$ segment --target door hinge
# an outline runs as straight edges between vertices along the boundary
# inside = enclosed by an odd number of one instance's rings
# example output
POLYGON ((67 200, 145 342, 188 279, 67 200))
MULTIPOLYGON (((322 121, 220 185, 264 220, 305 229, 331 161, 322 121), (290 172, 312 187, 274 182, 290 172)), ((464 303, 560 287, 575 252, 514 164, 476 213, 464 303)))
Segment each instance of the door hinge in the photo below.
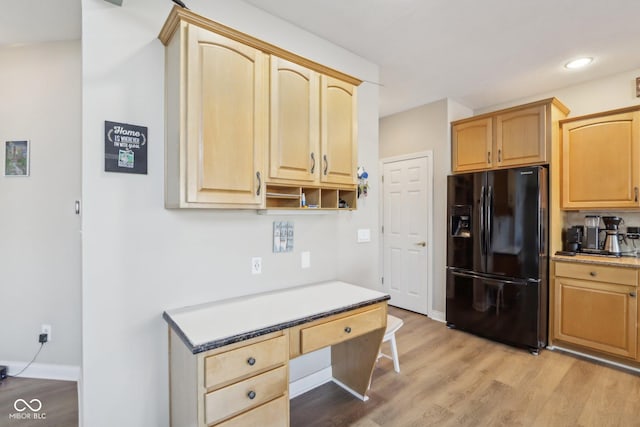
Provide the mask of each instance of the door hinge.
POLYGON ((385 285, 384 284, 384 277, 381 277, 381 284, 385 285))
POLYGON ((384 227, 382 224, 381 228, 381 232, 384 233, 384 227))
POLYGON ((384 175, 381 175, 381 178, 383 184, 384 182, 384 175))

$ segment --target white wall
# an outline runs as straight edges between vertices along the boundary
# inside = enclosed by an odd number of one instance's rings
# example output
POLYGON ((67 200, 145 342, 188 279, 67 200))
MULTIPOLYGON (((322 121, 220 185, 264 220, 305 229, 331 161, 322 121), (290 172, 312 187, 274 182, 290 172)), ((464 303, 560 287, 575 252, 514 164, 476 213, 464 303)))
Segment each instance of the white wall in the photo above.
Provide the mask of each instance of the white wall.
MULTIPOLYGON (((0 47, 0 143, 0 163, 4 174, 5 141, 28 139, 31 145, 30 177, 0 177, 0 267, 2 271, 0 286, 2 302, 0 309, 0 364, 8 364, 13 375, 31 360, 37 351, 40 327, 43 323, 52 325, 52 341, 43 348, 34 366, 40 366, 39 376, 57 375, 51 370, 73 368, 79 373, 81 350, 80 218, 74 212, 74 201, 80 199, 81 123, 81 49, 79 41, 0 47)), ((31 367, 23 376, 35 375, 31 367)))
MULTIPOLYGON (((347 277, 350 266, 366 261, 370 248, 365 246, 351 253, 337 253, 343 235, 355 234, 355 227, 377 221, 368 212, 377 212, 377 206, 353 214, 280 216, 260 216, 253 211, 167 210, 163 208, 164 80, 164 47, 156 38, 173 3, 151 0, 125 1, 123 7, 116 7, 100 0, 83 0, 83 200, 85 209, 83 220, 83 417, 85 426, 168 426, 167 332, 161 314, 165 309, 329 279, 347 277), (105 173, 103 169, 103 120, 121 121, 146 126, 149 130, 149 174, 145 175, 105 173), (295 224, 295 246, 293 254, 271 254, 272 221, 281 219, 293 220, 295 224), (251 256, 263 256, 263 275, 250 275, 251 256), (311 269, 300 268, 300 251, 311 251, 311 269)), ((193 0, 188 3, 193 11, 332 67, 367 80, 377 81, 377 67, 347 52, 242 3, 233 1, 193 0)), ((359 121, 361 151, 376 150, 377 140, 372 129, 377 127, 377 88, 362 84, 358 94, 372 105, 361 107, 359 121)), ((325 366, 295 370, 296 376, 325 366)), ((367 276, 361 276, 357 282, 367 286, 367 276)))
POLYGON ((433 241, 429 244, 434 248, 433 255, 433 288, 430 297, 430 313, 437 318, 444 318, 445 303, 446 229, 442 224, 446 224, 446 177, 451 172, 450 149, 450 128, 449 124, 452 114, 456 118, 471 111, 447 99, 443 99, 423 106, 385 117, 380 119, 380 159, 429 150, 433 150, 433 241))
POLYGON ((378 125, 372 126, 368 119, 377 115, 378 105, 379 89, 377 85, 365 82, 358 89, 358 113, 360 123, 368 123, 368 125, 359 128, 359 151, 358 155, 359 165, 365 168, 369 176, 368 181, 369 187, 367 196, 362 195, 357 202, 357 211, 339 212, 341 219, 338 224, 338 236, 337 245, 339 262, 338 267, 338 276, 346 281, 371 288, 381 290, 381 274, 378 261, 378 250, 380 242, 378 240, 379 218, 379 194, 377 170, 378 166, 378 125), (370 229, 371 242, 365 243, 357 243, 357 229, 370 229))

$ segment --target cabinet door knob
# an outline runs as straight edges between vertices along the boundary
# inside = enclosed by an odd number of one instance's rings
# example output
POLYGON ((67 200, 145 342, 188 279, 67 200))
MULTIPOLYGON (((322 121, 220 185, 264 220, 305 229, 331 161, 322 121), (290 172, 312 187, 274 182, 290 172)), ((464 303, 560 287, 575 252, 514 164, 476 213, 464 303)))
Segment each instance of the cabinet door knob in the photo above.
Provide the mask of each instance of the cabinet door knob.
POLYGON ((487 163, 490 164, 491 162, 491 153, 489 150, 487 153, 487 163))
POLYGON ((638 194, 639 190, 637 186, 635 187, 634 188, 634 197, 635 195, 634 200, 636 202, 638 202, 638 194))
POLYGON ((498 162, 499 162, 503 161, 501 159, 501 149, 499 149, 498 152, 498 162))
POLYGON ((636 292, 630 292, 629 295, 630 297, 635 298, 637 296, 636 292))
POLYGON ((597 274, 597 272, 593 271, 592 270, 589 274, 591 275, 589 276, 595 277, 597 274))
POLYGON ((252 366, 256 363, 256 359, 252 357, 249 357, 247 360, 248 365, 252 366))
POLYGON ((312 162, 312 164, 310 172, 312 174, 314 173, 316 164, 315 157, 314 153, 312 152, 310 155, 312 162))
POLYGON ((256 395, 255 391, 251 390, 247 395, 249 399, 253 400, 256 396, 256 395))
POLYGON ((261 181, 261 175, 259 171, 257 172, 256 173, 256 177, 258 182, 258 186, 256 191, 256 195, 258 196, 260 195, 262 182, 261 181))
POLYGON ((352 331, 351 327, 347 327, 349 326, 345 327, 344 331, 347 333, 350 333, 352 331))
POLYGON ((323 157, 324 163, 324 170, 323 174, 326 175, 327 175, 328 167, 328 161, 326 153, 323 157))

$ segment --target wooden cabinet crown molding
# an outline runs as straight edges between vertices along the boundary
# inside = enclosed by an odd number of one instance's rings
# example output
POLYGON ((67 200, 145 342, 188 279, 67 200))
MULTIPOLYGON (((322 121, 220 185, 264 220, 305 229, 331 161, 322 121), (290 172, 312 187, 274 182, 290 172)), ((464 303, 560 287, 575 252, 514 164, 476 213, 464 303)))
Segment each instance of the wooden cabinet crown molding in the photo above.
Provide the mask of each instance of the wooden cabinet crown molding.
POLYGON ((621 108, 607 111, 594 113, 589 114, 580 116, 572 117, 560 120, 559 123, 561 125, 568 123, 596 118, 618 114, 621 114, 640 110, 640 104, 638 105, 621 108))
POLYGON ((186 22, 226 37, 262 51, 268 54, 272 54, 303 66, 328 76, 330 76, 358 87, 362 82, 362 80, 323 65, 276 46, 197 14, 191 11, 174 5, 162 28, 158 37, 166 47, 178 28, 180 22, 186 22))

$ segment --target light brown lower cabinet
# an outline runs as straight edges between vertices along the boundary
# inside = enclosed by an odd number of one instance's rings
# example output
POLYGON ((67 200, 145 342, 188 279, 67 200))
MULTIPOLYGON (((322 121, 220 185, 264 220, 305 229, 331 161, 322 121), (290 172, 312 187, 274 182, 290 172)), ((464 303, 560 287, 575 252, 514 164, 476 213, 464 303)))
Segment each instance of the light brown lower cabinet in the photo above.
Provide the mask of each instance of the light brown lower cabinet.
POLYGON ((356 394, 365 397, 369 387, 373 370, 386 326, 387 312, 386 301, 307 321, 275 332, 194 354, 184 344, 178 334, 170 327, 169 344, 171 425, 175 427, 241 427, 249 426, 272 427, 289 427, 289 360, 324 347, 331 346, 332 377, 356 394))
POLYGON ((279 427, 288 425, 282 414, 288 414, 289 406, 288 397, 283 396, 269 402, 251 411, 242 414, 217 425, 219 427, 245 427, 250 426, 273 427, 279 427))
POLYGON ((554 291, 554 316, 552 338, 554 345, 564 342, 598 352, 628 359, 637 359, 638 334, 637 270, 632 268, 563 262, 555 262, 554 291))
POLYGON ((257 425, 271 427, 289 427, 288 363, 289 359, 289 343, 287 331, 281 331, 193 355, 182 342, 174 330, 170 331, 170 360, 171 426, 203 427, 208 426, 242 426, 257 425))

